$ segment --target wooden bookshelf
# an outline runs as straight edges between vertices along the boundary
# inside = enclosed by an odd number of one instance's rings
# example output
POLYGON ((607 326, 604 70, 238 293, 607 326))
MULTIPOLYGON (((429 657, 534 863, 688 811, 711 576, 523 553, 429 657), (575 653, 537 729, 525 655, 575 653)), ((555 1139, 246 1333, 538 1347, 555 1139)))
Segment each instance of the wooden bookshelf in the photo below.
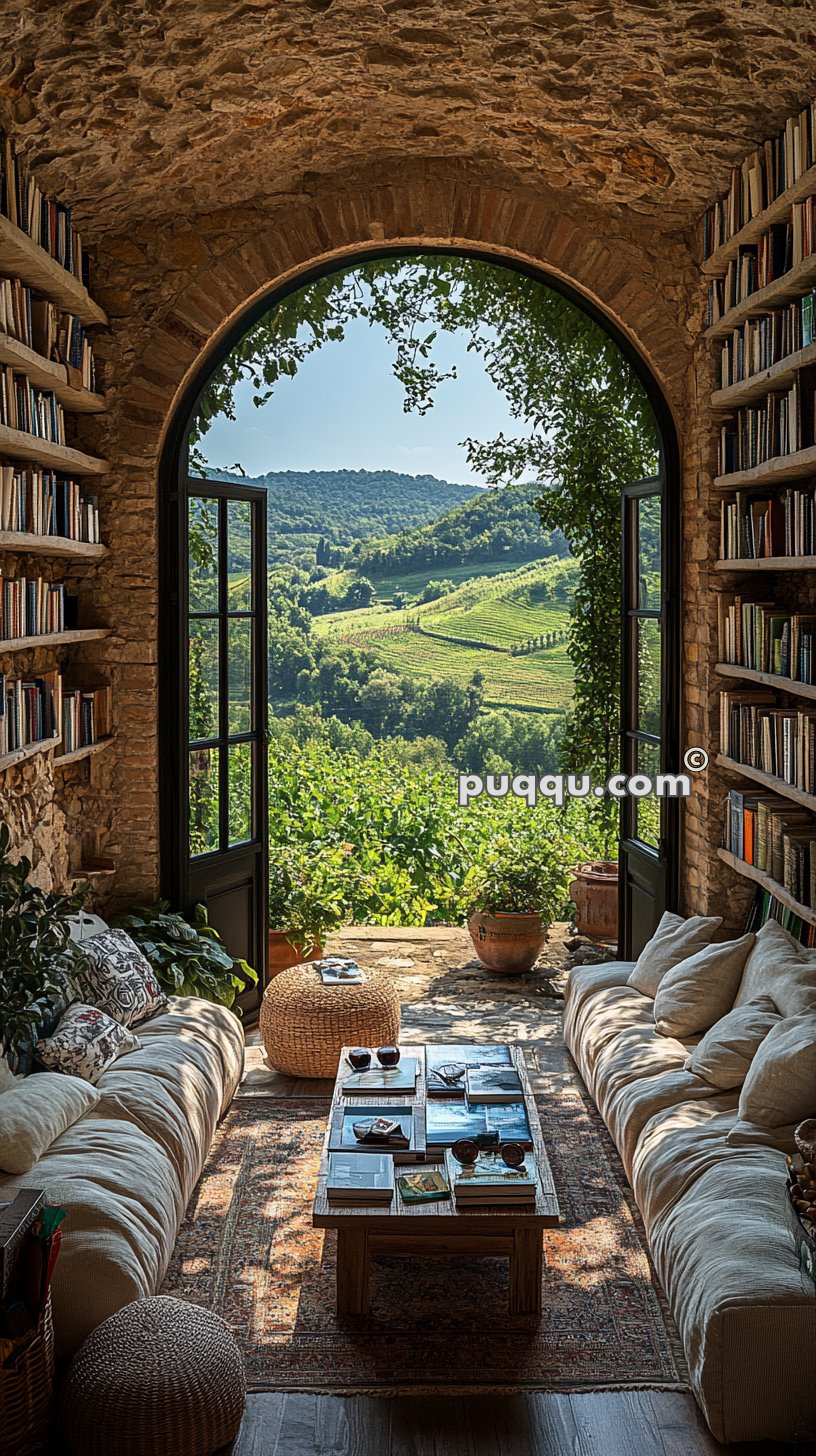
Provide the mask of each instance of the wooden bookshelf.
POLYGON ((0 772, 1 772, 37 755, 46 753, 56 748, 61 741, 59 734, 49 738, 35 742, 0 756, 0 772))
POLYGON ((797 182, 783 192, 730 238, 719 246, 701 265, 703 273, 709 276, 716 276, 723 273, 732 259, 736 258, 741 247, 755 243, 769 227, 786 219, 786 214, 793 204, 804 200, 816 191, 816 165, 804 172, 797 182))
POLYGON ((50 301, 79 318, 84 325, 107 325, 108 319, 104 311, 90 296, 83 283, 54 259, 37 243, 5 216, 0 214, 0 273, 17 278, 46 296, 50 301))
POLYGON ((785 557, 785 556, 753 558, 717 559, 715 569, 722 572, 770 572, 800 570, 816 570, 816 555, 785 557))
POLYGON ((108 553, 108 547, 101 543, 89 543, 58 536, 52 536, 33 533, 7 532, 0 531, 0 552, 16 552, 21 554, 60 558, 70 558, 79 561, 94 561, 102 559, 108 553))
POLYGON ((729 663, 717 663, 715 671, 722 676, 735 678, 783 691, 798 697, 816 700, 816 684, 809 684, 729 663))
POLYGON ((60 470, 73 475, 86 475, 97 476, 105 474, 109 469, 109 464, 106 460, 91 456, 66 445, 62 445, 0 424, 0 453, 14 460, 24 460, 60 470))
POLYGON ((715 323, 706 330, 706 336, 712 338, 722 338, 747 319, 763 313, 778 305, 798 298, 816 282, 816 254, 807 257, 785 274, 763 288, 757 290, 729 310, 715 323))
POLYGON ((84 746, 69 753, 56 754, 53 762, 61 767, 97 756, 105 751, 113 741, 113 735, 98 740, 92 744, 84 746))
POLYGON ((776 776, 768 774, 761 770, 745 764, 722 753, 718 753, 715 760, 717 764, 758 784, 770 791, 774 792, 811 811, 816 813, 816 795, 810 794, 776 776))
POLYGON ((810 446, 802 450, 785 455, 777 456, 748 469, 716 476, 713 482, 715 488, 719 490, 728 490, 754 484, 775 484, 806 477, 816 471, 816 446, 810 446))
POLYGON ((25 373, 31 382, 38 387, 52 390, 65 409, 76 413, 102 413, 106 408, 104 399, 100 394, 81 388, 75 388, 69 382, 67 369, 64 365, 47 359, 10 335, 0 332, 0 363, 25 373))
POLYGON ((110 627, 73 629, 61 632, 8 639, 0 639, 0 656, 41 647, 59 647, 99 641, 110 635, 110 627))
POLYGON ((811 924, 816 924, 816 910, 801 904, 780 884, 763 871, 738 858, 729 851, 722 848, 718 850, 719 858, 739 875, 753 882, 769 893, 778 901, 800 918, 811 924))
POLYGON ((797 372, 801 369, 816 362, 816 344, 811 344, 779 361, 775 364, 727 387, 714 391, 711 396, 712 407, 717 411, 728 412, 763 398, 769 391, 790 386, 797 372))

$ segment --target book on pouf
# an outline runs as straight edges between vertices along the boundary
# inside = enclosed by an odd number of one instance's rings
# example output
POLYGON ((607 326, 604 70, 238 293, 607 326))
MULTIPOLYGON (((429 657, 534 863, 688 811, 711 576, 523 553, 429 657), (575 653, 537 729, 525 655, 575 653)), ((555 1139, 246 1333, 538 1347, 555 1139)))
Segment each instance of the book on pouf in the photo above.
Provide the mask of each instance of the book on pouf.
POLYGON ((327 1199, 331 1204, 388 1206, 392 1202, 394 1190, 394 1169, 393 1158, 388 1154, 334 1152, 329 1154, 326 1188, 327 1199))

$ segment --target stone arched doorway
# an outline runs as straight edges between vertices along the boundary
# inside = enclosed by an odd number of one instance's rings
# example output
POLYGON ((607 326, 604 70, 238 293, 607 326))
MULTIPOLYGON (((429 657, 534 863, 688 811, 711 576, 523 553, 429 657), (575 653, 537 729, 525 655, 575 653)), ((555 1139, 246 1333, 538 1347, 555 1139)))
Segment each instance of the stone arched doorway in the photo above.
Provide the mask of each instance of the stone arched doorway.
MULTIPOLYGON (((679 571, 679 448, 673 418, 663 388, 631 337, 597 301, 557 271, 520 257, 515 251, 425 241, 375 242, 315 259, 257 290, 211 338, 178 390, 164 435, 160 470, 161 558, 161 721, 164 726, 161 748, 162 890, 180 904, 207 897, 206 883, 192 871, 186 836, 185 788, 189 747, 184 726, 185 663, 181 644, 186 641, 187 623, 179 579, 186 565, 186 444, 190 421, 205 383, 239 337, 281 298, 315 277, 344 269, 365 258, 421 252, 455 252, 479 256, 524 272, 565 294, 596 319, 630 359, 650 398, 661 436, 661 471, 654 488, 660 493, 664 537, 663 548, 663 701, 677 703, 679 571)), ((624 923, 631 939, 633 897, 656 896, 660 907, 676 903, 679 841, 676 806, 669 806, 659 851, 632 842, 628 852, 624 923), (650 861, 660 859, 656 878, 650 861)), ((232 907, 231 916, 242 903, 257 918, 255 945, 260 944, 263 918, 261 884, 249 881, 265 874, 265 852, 259 841, 251 870, 243 878, 228 867, 229 855, 222 853, 224 882, 220 888, 218 854, 210 856, 210 883, 232 907)), ((664 766, 673 767, 678 757, 679 723, 665 716, 663 726, 664 766)), ((252 941, 242 937, 234 953, 247 955, 252 941)), ((259 790, 257 821, 266 830, 259 790)), ((228 918, 219 927, 229 935, 228 918)))

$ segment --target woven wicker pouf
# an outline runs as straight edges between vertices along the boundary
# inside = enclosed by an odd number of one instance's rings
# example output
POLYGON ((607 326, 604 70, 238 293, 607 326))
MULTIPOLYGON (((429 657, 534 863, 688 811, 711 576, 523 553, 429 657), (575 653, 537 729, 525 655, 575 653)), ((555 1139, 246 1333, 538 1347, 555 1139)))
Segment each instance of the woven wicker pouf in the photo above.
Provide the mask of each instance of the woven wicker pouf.
POLYGON ((342 1045, 382 1046, 398 1041, 400 1025, 400 1004, 397 992, 389 976, 380 972, 367 970, 364 983, 333 986, 324 985, 318 971, 307 963, 281 972, 269 984, 264 994, 260 1015, 260 1032, 269 1061, 281 1072, 299 1078, 333 1078, 336 1074, 342 1045))
POLYGON ((63 1432, 73 1456, 208 1456, 236 1439, 241 1422, 246 1390, 243 1359, 231 1330, 220 1317, 201 1307, 169 1296, 154 1296, 123 1307, 94 1330, 74 1358, 66 1380, 61 1411, 63 1432))

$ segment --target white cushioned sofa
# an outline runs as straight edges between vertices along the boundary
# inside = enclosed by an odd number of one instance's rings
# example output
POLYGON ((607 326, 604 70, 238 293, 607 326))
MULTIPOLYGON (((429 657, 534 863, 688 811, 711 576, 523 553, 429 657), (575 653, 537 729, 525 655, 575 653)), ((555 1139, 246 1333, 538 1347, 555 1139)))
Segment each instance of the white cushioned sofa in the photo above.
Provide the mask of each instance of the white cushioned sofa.
POLYGON ((812 1439, 816 1433, 816 1291, 798 1265, 786 1207, 784 1152, 756 1141, 733 1147, 726 1139, 738 1120, 739 1089, 723 1092, 683 1067, 699 1037, 684 1042, 656 1033, 653 999, 626 984, 634 963, 616 962, 575 968, 566 989, 564 1039, 617 1145, 643 1217, 655 1265, 683 1339, 693 1390, 714 1436, 722 1442, 812 1439))
POLYGON ((130 1301, 155 1293, 161 1285, 189 1197, 199 1176, 218 1121, 234 1094, 242 1071, 244 1039, 240 1021, 226 1008, 195 998, 170 998, 167 1009, 138 1026, 139 1049, 118 1057, 98 1079, 99 1102, 57 1138, 25 1175, 0 1175, 0 1190, 12 1185, 44 1189, 50 1202, 68 1210, 52 1290, 57 1353, 72 1354, 100 1322, 130 1301))

